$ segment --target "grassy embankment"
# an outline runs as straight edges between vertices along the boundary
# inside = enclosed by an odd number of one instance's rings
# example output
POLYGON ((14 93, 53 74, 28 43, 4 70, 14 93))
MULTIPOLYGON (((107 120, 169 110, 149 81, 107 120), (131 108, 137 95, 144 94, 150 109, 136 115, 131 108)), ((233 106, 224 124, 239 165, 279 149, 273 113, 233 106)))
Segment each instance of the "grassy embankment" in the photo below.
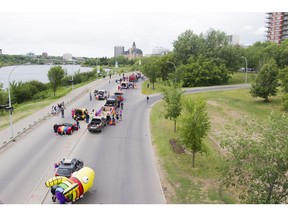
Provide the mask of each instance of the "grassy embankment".
MULTIPOLYGON (((172 138, 176 138, 178 134, 173 132, 173 121, 166 120, 163 115, 163 102, 156 103, 151 112, 150 120, 151 120, 152 141, 157 153, 161 170, 161 180, 168 203, 239 203, 237 189, 227 189, 221 186, 220 179, 221 177, 218 168, 222 164, 221 150, 217 137, 227 123, 244 115, 254 115, 260 119, 265 118, 271 111, 282 112, 282 95, 279 91, 278 96, 271 98, 271 103, 264 103, 261 99, 257 100, 252 98, 249 93, 249 89, 201 93, 187 95, 183 95, 183 98, 190 98, 194 99, 201 97, 207 101, 207 107, 210 118, 211 125, 211 129, 205 143, 208 148, 208 155, 202 154, 196 154, 196 167, 192 168, 191 164, 192 158, 190 154, 178 154, 173 151, 168 141, 172 138)), ((152 89, 146 89, 146 82, 142 86, 144 93, 150 93, 152 89)), ((161 87, 156 84, 154 93, 161 87)), ((233 85, 239 82, 232 80, 233 85)))

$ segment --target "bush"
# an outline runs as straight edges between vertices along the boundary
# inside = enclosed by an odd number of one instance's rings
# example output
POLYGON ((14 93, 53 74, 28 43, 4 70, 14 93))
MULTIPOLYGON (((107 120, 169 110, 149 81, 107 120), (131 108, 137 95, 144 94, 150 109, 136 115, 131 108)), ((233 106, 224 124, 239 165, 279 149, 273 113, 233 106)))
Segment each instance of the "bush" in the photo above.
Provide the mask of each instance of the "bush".
POLYGON ((287 93, 285 94, 284 95, 282 99, 283 99, 283 107, 285 111, 288 111, 288 93, 287 93))

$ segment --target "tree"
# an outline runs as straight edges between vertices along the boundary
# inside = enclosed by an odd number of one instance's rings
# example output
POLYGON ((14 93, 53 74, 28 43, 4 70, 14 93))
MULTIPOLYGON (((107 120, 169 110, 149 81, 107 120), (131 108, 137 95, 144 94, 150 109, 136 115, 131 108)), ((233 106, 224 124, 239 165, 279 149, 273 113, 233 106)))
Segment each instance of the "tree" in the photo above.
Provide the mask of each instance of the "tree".
POLYGON ((184 101, 183 106, 183 110, 180 117, 179 139, 182 144, 192 151, 192 167, 195 167, 195 156, 197 152, 201 153, 206 152, 206 147, 203 142, 204 139, 207 135, 210 128, 210 123, 207 111, 206 110, 206 103, 203 99, 199 99, 195 101, 189 100, 184 101))
POLYGON ((281 84, 280 84, 283 90, 283 92, 288 93, 288 66, 284 68, 280 70, 279 69, 279 74, 278 74, 281 84))
POLYGON ((250 91, 251 96, 255 98, 255 97, 259 97, 264 98, 264 101, 267 102, 269 101, 268 97, 277 95, 278 79, 278 71, 277 66, 274 60, 267 63, 265 64, 260 71, 259 74, 256 79, 252 84, 250 91))
POLYGON ((159 57, 155 56, 151 56, 153 57, 143 58, 142 60, 141 69, 144 74, 149 78, 149 80, 152 84, 152 88, 154 91, 154 84, 159 76, 160 76, 160 72, 159 57))
POLYGON ((56 93, 57 88, 61 85, 62 81, 63 78, 65 74, 64 69, 60 66, 53 66, 53 68, 52 66, 48 72, 48 78, 52 86, 54 94, 55 97, 56 93))
POLYGON ((225 156, 223 165, 221 169, 223 176, 223 181, 227 186, 232 185, 237 188, 241 188, 240 198, 243 202, 252 204, 279 203, 288 203, 288 180, 287 176, 288 170, 288 139, 287 135, 288 125, 288 119, 287 115, 278 115, 271 113, 267 121, 257 121, 255 117, 247 116, 231 123, 221 135, 221 146, 228 152, 225 156))
POLYGON ((164 115, 166 119, 169 118, 173 120, 174 122, 174 132, 176 132, 176 120, 181 113, 181 108, 182 110, 181 103, 181 96, 183 93, 183 91, 178 86, 177 88, 176 84, 171 87, 163 87, 162 90, 164 96, 163 100, 165 101, 165 113, 164 115))
POLYGON ((189 63, 179 68, 183 71, 183 87, 206 86, 224 84, 226 84, 229 78, 229 72, 224 64, 217 65, 214 61, 214 60, 210 58, 206 58, 202 56, 198 56, 200 57, 194 58, 189 60, 189 63))
POLYGON ((202 51, 205 46, 205 41, 203 37, 199 37, 198 35, 194 34, 192 30, 186 30, 185 32, 178 36, 177 40, 173 42, 174 51, 176 60, 181 63, 186 64, 187 63, 189 58, 197 56, 197 55, 202 53, 202 51))

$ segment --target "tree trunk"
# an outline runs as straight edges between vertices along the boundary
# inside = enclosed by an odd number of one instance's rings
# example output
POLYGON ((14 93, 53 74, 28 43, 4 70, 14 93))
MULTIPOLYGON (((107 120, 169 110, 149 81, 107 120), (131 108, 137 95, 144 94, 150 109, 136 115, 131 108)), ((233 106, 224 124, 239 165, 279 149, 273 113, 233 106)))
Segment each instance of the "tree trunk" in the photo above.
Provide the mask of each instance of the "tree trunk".
POLYGON ((195 165, 195 151, 193 149, 192 154, 192 166, 194 169, 195 165))
POLYGON ((176 132, 176 118, 174 121, 174 132, 176 132))
POLYGON ((152 89, 154 90, 155 89, 154 86, 154 81, 152 84, 152 89))
POLYGON ((265 96, 264 102, 269 102, 269 100, 268 96, 265 96))

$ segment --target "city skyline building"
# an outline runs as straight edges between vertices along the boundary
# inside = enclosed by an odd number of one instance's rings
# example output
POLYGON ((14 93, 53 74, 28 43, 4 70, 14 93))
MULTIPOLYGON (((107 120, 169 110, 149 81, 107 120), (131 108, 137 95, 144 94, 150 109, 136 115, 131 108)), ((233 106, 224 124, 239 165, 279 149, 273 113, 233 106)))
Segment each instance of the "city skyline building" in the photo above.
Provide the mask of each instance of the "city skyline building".
POLYGON ((150 54, 155 56, 156 55, 165 55, 170 52, 170 50, 166 48, 160 47, 156 47, 152 49, 152 54, 150 54))
POLYGON ((239 35, 233 34, 235 35, 227 35, 227 39, 229 44, 234 45, 238 45, 236 44, 240 45, 240 35, 239 35))
POLYGON ((137 48, 136 49, 136 44, 137 43, 133 42, 132 47, 127 50, 128 51, 123 51, 122 55, 130 60, 133 59, 138 58, 143 56, 143 53, 141 49, 137 48))
POLYGON ((114 46, 114 57, 121 56, 124 51, 124 46, 114 46))
POLYGON ((267 15, 266 20, 267 18, 266 24, 267 22, 267 33, 266 38, 267 36, 267 41, 274 42, 278 44, 279 44, 283 41, 288 38, 288 12, 268 12, 267 15))

